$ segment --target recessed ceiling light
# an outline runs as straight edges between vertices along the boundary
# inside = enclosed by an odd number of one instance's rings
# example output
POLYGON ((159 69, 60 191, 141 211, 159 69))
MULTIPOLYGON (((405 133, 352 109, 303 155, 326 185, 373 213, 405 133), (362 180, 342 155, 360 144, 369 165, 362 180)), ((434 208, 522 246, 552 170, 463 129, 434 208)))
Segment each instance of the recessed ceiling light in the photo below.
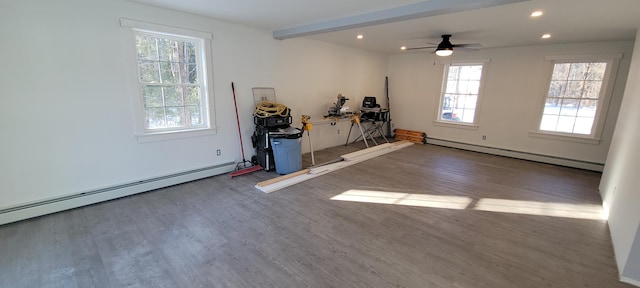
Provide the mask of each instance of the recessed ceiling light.
POLYGON ((360 34, 355 37, 358 39, 363 39, 364 38, 362 34, 360 34))
POLYGON ((551 34, 550 34, 546 33, 548 34, 544 34, 540 37, 543 39, 546 39, 551 38, 551 34))
POLYGON ((539 10, 532 12, 530 16, 533 17, 539 17, 543 15, 543 12, 539 10))
POLYGON ((408 49, 407 48, 406 46, 403 46, 399 49, 404 50, 408 49))

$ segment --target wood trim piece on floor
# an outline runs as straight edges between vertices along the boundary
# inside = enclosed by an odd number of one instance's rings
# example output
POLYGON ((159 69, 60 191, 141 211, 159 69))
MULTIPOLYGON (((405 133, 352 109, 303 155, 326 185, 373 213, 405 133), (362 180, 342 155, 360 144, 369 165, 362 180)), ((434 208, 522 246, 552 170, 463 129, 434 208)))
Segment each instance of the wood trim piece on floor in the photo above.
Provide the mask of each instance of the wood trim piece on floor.
POLYGON ((260 182, 255 185, 256 188, 266 193, 270 193, 292 185, 344 168, 373 158, 413 145, 414 143, 407 141, 401 141, 397 142, 383 144, 351 153, 340 156, 344 160, 342 161, 302 170, 294 173, 295 175, 286 175, 260 182))

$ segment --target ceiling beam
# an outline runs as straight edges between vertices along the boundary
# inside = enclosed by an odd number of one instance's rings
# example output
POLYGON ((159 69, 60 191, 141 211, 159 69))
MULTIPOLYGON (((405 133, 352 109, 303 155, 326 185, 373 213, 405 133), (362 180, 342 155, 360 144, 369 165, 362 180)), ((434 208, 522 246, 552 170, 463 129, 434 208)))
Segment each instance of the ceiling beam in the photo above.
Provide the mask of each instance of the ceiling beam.
POLYGON ((531 0, 431 0, 403 6, 331 20, 295 27, 273 31, 273 38, 281 40, 343 30, 401 21, 465 11, 502 5, 527 1, 531 0))

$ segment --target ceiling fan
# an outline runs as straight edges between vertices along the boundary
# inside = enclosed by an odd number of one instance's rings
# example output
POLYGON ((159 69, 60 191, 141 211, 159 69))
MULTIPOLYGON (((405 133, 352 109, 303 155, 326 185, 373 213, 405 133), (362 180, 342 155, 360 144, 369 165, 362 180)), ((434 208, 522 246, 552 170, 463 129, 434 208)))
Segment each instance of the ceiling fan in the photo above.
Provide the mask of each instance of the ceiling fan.
POLYGON ((449 56, 453 53, 454 47, 458 49, 470 51, 476 51, 478 50, 470 47, 474 47, 479 48, 481 45, 477 43, 457 44, 452 44, 449 39, 453 36, 446 34, 441 36, 443 40, 436 46, 428 46, 422 47, 406 48, 406 50, 410 50, 429 49, 436 48, 434 53, 439 56, 449 56))

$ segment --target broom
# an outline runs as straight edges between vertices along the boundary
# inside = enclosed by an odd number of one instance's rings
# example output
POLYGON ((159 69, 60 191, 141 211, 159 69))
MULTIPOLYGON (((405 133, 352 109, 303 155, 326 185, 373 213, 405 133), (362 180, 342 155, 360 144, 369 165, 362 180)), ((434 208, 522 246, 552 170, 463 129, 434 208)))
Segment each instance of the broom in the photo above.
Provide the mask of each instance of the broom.
POLYGON ((259 165, 255 165, 251 162, 246 160, 244 150, 242 136, 241 128, 239 118, 237 103, 235 89, 234 84, 232 81, 231 84, 234 101, 235 110, 238 129, 240 141, 241 150, 242 154, 242 162, 237 163, 235 171, 229 174, 231 178, 249 173, 264 169, 259 165))

